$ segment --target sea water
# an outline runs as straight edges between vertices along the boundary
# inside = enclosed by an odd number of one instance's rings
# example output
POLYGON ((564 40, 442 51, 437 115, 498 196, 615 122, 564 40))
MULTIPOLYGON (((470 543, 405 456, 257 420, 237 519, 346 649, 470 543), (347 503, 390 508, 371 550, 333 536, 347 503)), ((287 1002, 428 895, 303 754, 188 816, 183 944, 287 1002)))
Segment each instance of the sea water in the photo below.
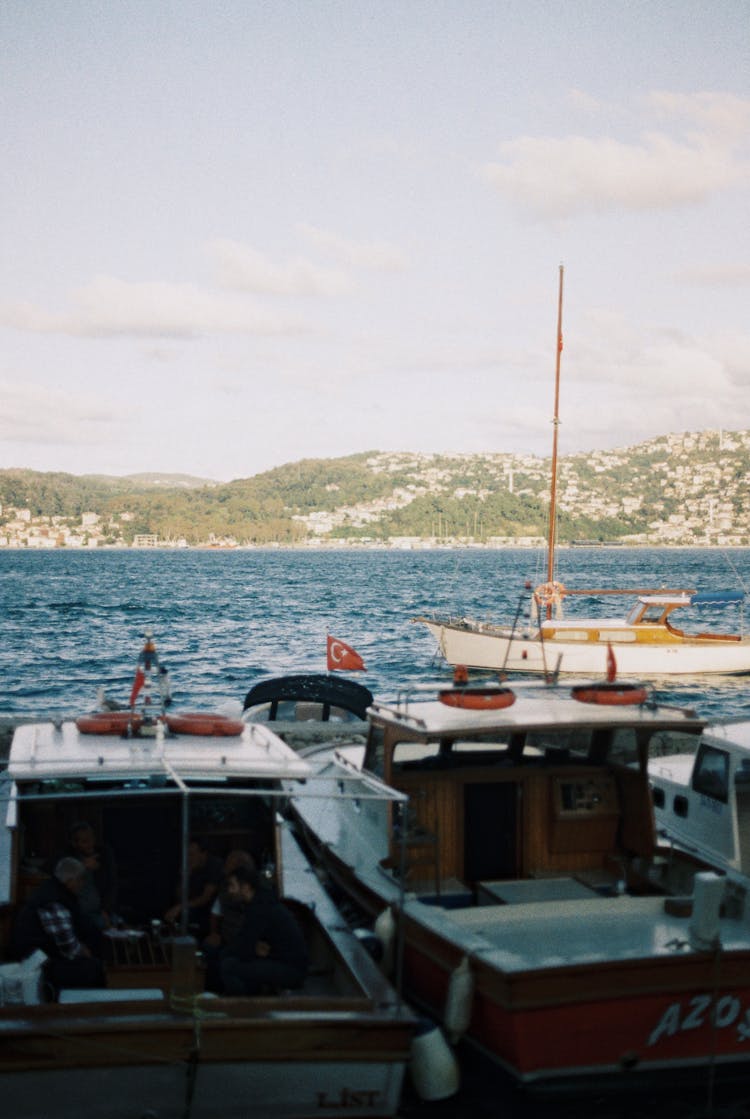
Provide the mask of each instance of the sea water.
MULTIPOLYGON (((145 630, 153 633, 162 663, 170 670, 175 707, 207 710, 227 699, 242 700, 250 686, 265 675, 326 671, 326 635, 330 633, 357 648, 368 670, 359 676, 379 699, 392 699, 405 690, 451 677, 426 629, 410 621, 415 615, 441 612, 505 623, 527 607, 530 585, 546 581, 545 556, 529 550, 267 550, 221 551, 0 551, 0 717, 64 717, 94 708, 100 685, 113 700, 127 702, 145 630)), ((646 1098, 568 1099, 537 1109, 465 1067, 459 1097, 434 1106, 404 1097, 402 1119, 527 1119, 539 1115, 571 1119, 587 1113, 598 1119, 680 1119, 690 1116, 750 1114, 750 1090, 720 1101, 707 1092, 646 1098)), ((750 586, 750 550, 579 548, 562 551, 556 576, 568 586, 742 589, 750 586)), ((710 717, 750 716, 750 677, 660 681, 654 685, 659 700, 693 705, 698 713, 710 717)), ((685 611, 685 627, 738 631, 741 619, 729 608, 692 617, 685 611)), ((568 614, 596 609, 612 617, 622 613, 629 599, 569 600, 568 614)))
MULTIPOLYGON (((412 622, 414 615, 442 612, 504 623, 527 611, 530 585, 545 581, 544 556, 528 549, 350 550, 202 550, 0 551, 0 716, 62 717, 94 708, 100 685, 109 698, 126 704, 145 631, 152 631, 162 663, 169 669, 175 707, 209 709, 228 699, 242 700, 250 686, 263 676, 326 670, 326 637, 329 633, 354 646, 368 668, 359 677, 380 700, 394 699, 402 691, 450 676, 427 629, 412 622)), ((570 587, 649 587, 731 589, 750 587, 750 550, 593 548, 566 549, 559 556, 557 577, 570 587)), ((659 700, 691 704, 700 714, 715 717, 750 715, 750 678, 703 678, 654 682, 659 700)), ((702 610, 700 618, 681 610, 679 625, 738 632, 742 620, 735 606, 702 610)), ((632 600, 616 598, 566 600, 566 614, 594 610, 620 616, 632 600)))

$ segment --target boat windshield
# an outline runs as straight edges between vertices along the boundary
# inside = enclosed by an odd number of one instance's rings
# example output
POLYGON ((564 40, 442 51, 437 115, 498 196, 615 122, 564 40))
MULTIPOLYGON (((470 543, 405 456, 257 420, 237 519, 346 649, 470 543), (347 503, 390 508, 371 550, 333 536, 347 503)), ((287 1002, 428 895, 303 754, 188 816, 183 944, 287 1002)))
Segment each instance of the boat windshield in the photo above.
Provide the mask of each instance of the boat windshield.
POLYGON ((663 622, 665 616, 671 608, 666 608, 664 602, 649 603, 639 600, 631 610, 627 616, 626 620, 627 624, 658 624, 663 622))
POLYGON ((657 732, 650 737, 648 749, 648 759, 677 755, 694 754, 699 744, 700 736, 700 730, 691 731, 676 729, 666 729, 657 732))

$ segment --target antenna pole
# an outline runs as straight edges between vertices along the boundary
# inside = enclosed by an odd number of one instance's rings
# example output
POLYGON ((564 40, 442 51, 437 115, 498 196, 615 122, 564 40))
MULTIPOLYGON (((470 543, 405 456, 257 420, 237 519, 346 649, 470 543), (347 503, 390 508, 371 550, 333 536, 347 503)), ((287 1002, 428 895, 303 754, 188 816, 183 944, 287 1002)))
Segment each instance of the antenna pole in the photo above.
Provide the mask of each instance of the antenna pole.
MULTIPOLYGON (((553 425, 553 440, 549 518, 547 582, 554 582, 556 531, 557 472, 558 456, 559 400, 561 356, 563 347, 562 324, 563 285, 564 266, 560 263, 559 270, 559 283, 556 352, 555 387, 553 425)), ((552 606, 550 601, 547 605, 547 619, 552 617, 552 606)))

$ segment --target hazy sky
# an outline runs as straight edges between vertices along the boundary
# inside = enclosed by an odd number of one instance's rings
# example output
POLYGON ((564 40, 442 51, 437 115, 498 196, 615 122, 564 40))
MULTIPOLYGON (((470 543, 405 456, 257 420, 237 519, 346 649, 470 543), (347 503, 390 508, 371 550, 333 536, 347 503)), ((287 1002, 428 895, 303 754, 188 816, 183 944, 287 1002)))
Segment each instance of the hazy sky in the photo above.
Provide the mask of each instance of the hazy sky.
POLYGON ((667 431, 750 427, 750 0, 56 0, 0 0, 0 223, 0 466, 86 472, 180 471, 225 481, 303 457, 336 456, 364 450, 550 452, 559 263, 565 263, 560 452, 624 446, 667 431))

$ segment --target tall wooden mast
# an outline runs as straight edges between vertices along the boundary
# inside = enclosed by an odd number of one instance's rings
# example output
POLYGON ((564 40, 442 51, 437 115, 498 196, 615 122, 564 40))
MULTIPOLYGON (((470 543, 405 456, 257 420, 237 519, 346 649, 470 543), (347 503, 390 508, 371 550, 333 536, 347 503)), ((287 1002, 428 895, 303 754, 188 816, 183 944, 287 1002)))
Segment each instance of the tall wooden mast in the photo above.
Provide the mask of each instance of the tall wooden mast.
MULTIPOLYGON (((556 506, 559 414, 559 400, 561 357, 563 347, 562 324, 563 284, 564 267, 560 263, 559 270, 559 282, 556 351, 555 387, 553 425, 553 441, 549 517, 547 581, 551 584, 554 580, 556 531, 556 506)), ((547 617, 551 618, 551 601, 547 606, 547 617)))

